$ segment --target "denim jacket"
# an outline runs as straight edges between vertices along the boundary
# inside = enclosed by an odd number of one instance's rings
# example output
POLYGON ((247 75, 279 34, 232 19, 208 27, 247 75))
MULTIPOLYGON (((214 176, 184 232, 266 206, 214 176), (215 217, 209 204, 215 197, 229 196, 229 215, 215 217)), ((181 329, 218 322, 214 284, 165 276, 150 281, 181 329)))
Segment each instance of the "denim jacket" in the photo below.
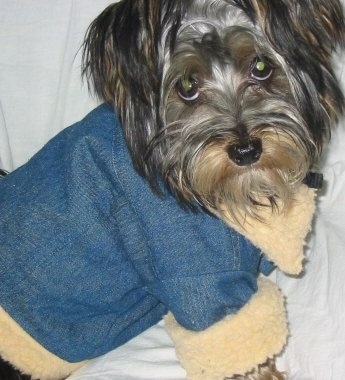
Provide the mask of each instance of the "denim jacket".
POLYGON ((246 238, 228 227, 221 221, 205 212, 193 212, 182 209, 168 192, 163 196, 157 196, 133 168, 123 135, 115 114, 110 107, 102 104, 80 122, 64 130, 53 139, 26 164, 4 178, 0 182, 0 302, 5 311, 25 330, 44 347, 65 360, 73 362, 98 356, 124 343, 157 322, 170 310, 181 325, 190 330, 203 330, 230 314, 237 312, 257 290, 257 277, 260 271, 266 274, 274 267, 246 238))

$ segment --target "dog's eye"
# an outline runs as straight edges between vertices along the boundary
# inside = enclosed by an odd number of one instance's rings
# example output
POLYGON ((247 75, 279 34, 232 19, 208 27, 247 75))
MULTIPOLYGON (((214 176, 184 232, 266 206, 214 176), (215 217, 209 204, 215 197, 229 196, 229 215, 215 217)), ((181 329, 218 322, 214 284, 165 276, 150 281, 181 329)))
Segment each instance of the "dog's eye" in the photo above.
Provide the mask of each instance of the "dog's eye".
POLYGON ((259 81, 264 81, 270 78, 273 72, 273 69, 269 62, 264 58, 260 57, 256 57, 253 63, 251 71, 251 77, 259 81))
POLYGON ((178 81, 176 85, 177 90, 178 94, 183 100, 188 101, 192 101, 196 100, 199 96, 200 94, 199 89, 199 85, 198 81, 194 78, 190 77, 181 77, 178 81))

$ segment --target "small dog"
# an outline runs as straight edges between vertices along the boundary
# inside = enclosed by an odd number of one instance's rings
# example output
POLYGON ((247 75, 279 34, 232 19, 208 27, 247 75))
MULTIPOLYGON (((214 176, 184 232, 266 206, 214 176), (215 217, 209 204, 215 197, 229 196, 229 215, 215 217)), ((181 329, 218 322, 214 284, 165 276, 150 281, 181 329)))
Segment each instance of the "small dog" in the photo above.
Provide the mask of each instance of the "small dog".
MULTIPOLYGON (((183 205, 193 206, 199 204, 225 220, 228 213, 240 224, 243 213, 259 218, 256 209, 264 204, 279 210, 288 208, 296 190, 306 178, 313 164, 320 154, 325 140, 330 137, 330 129, 344 109, 344 98, 331 67, 331 53, 336 46, 344 43, 345 31, 342 9, 339 1, 255 0, 125 0, 106 9, 90 26, 85 43, 83 72, 98 96, 116 109, 122 123, 134 164, 138 172, 158 191, 162 181, 183 205)), ((277 371, 273 362, 269 361, 255 372, 235 379, 283 379, 284 375, 277 371)))
MULTIPOLYGON (((342 9, 338 0, 124 0, 108 7, 90 26, 84 44, 83 73, 98 96, 116 109, 123 126, 128 146, 136 169, 158 193, 163 185, 168 187, 182 205, 189 207, 201 206, 224 219, 228 213, 241 223, 240 215, 244 213, 259 218, 257 211, 259 206, 266 205, 275 210, 288 208, 297 188, 305 179, 313 164, 320 154, 325 140, 329 137, 331 128, 343 110, 344 99, 331 65, 331 54, 335 47, 345 41, 345 27, 342 9)), ((283 375, 278 372, 271 361, 253 373, 235 379, 282 379, 283 375)))

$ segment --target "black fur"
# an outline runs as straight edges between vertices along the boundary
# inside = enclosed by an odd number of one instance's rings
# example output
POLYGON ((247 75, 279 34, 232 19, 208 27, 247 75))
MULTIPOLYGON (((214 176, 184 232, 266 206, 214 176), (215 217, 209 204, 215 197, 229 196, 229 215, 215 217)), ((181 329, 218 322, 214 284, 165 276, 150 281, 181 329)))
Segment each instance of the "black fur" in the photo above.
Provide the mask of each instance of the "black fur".
POLYGON ((22 374, 7 362, 5 361, 0 357, 0 380, 31 380, 31 377, 27 375, 22 374))
POLYGON ((137 0, 133 1, 123 1, 111 5, 94 20, 88 30, 84 45, 83 68, 83 75, 88 79, 97 95, 103 100, 112 105, 116 105, 117 113, 123 125, 128 118, 128 112, 136 111, 135 117, 136 121, 135 136, 129 131, 125 129, 126 139, 132 155, 133 163, 138 172, 144 176, 152 186, 158 190, 156 183, 158 170, 155 166, 157 159, 146 160, 148 142, 155 133, 152 129, 161 130, 164 126, 160 113, 160 96, 161 92, 163 63, 162 50, 167 49, 173 50, 177 32, 181 24, 181 20, 192 0, 168 0, 164 1, 148 0, 137 0), (165 46, 161 46, 163 39, 163 33, 168 32, 164 40, 165 46))

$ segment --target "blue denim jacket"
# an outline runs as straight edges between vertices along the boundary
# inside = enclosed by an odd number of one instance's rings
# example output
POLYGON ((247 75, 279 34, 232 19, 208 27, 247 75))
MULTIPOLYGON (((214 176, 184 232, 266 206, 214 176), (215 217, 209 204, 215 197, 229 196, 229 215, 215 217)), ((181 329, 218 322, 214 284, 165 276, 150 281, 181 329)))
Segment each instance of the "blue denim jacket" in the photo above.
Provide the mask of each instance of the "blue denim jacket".
POLYGON ((168 310, 172 311, 177 321, 187 329, 202 330, 241 308, 257 290, 257 277, 259 272, 268 273, 273 267, 248 240, 229 228, 221 221, 203 212, 195 213, 181 209, 169 193, 162 197, 155 195, 144 180, 133 169, 121 129, 114 113, 108 106, 102 105, 89 114, 84 120, 62 131, 26 164, 0 181, 0 305, 32 336, 47 349, 62 358, 72 362, 98 356, 122 344, 157 322, 168 310))

